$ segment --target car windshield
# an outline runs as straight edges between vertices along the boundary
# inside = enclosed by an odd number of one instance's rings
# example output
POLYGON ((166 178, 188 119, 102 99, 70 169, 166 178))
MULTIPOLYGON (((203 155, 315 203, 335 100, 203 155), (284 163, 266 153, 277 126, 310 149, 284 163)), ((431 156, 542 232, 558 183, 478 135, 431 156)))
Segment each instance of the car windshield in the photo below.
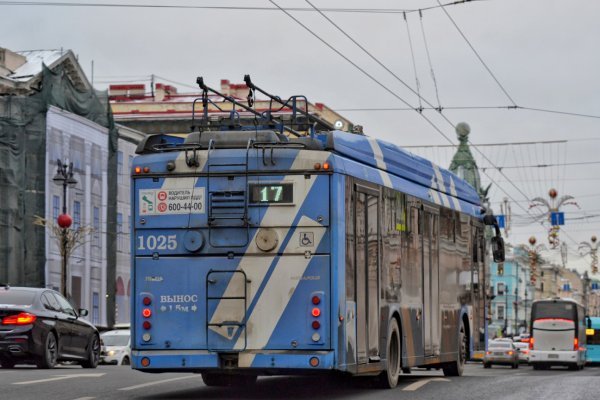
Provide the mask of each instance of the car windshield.
POLYGON ((491 348, 511 348, 511 343, 509 342, 491 342, 489 346, 491 348))
POLYGON ((28 291, 11 289, 8 290, 0 289, 0 304, 15 305, 32 305, 35 298, 36 293, 32 291, 28 291))
POLYGON ((111 334, 109 335, 104 335, 102 336, 102 340, 105 346, 127 346, 129 341, 129 335, 117 335, 111 334))

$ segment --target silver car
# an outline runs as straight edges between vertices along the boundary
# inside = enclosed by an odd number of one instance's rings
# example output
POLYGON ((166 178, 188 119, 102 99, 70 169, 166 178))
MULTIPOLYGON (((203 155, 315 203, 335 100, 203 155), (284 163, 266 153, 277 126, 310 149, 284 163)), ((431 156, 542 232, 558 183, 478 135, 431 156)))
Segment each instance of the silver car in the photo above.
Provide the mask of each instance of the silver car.
POLYGON ((487 350, 483 360, 484 368, 490 368, 492 364, 501 365, 509 365, 513 368, 518 368, 519 364, 518 352, 512 341, 500 340, 494 340, 489 342, 487 350))
POLYGON ((101 342, 102 344, 100 356, 100 363, 105 364, 126 365, 130 365, 130 329, 119 329, 117 330, 108 331, 101 334, 101 342))
POLYGON ((529 361, 529 343, 523 342, 515 342, 514 345, 518 351, 518 357, 520 362, 524 363, 528 363, 529 361))

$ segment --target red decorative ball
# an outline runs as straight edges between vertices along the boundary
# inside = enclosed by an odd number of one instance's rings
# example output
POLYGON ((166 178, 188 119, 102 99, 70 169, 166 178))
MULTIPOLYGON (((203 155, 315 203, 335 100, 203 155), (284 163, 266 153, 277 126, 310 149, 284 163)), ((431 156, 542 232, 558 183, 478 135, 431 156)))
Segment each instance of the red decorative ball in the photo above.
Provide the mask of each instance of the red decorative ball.
POLYGON ((58 216, 57 221, 58 225, 62 228, 69 228, 72 224, 73 221, 71 216, 67 214, 62 214, 58 216))
POLYGON ((536 242, 536 238, 533 236, 532 235, 529 239, 529 243, 532 245, 534 245, 536 242))
POLYGON ((556 189, 552 188, 551 190, 550 188, 548 195, 549 193, 549 195, 552 199, 556 198, 557 194, 558 194, 556 189))

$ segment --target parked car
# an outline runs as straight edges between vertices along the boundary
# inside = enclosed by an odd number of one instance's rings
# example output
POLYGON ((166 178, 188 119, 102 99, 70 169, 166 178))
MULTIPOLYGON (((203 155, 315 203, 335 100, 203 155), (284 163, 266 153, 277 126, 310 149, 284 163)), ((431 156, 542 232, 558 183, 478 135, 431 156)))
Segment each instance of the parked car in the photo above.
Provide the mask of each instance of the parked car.
POLYGON ((54 290, 43 288, 11 287, 7 285, 0 285, 0 365, 4 368, 13 368, 15 364, 34 364, 41 368, 53 368, 58 362, 65 361, 77 362, 85 368, 96 368, 99 362, 100 350, 99 332, 91 323, 83 319, 89 312, 84 309, 75 310, 65 298, 54 290))
POLYGON ((106 331, 101 334, 101 346, 100 362, 104 364, 129 365, 131 360, 130 351, 130 329, 115 329, 117 330, 106 331))
POLYGON ((524 363, 528 363, 529 361, 529 344, 524 342, 515 342, 514 345, 515 347, 518 351, 518 357, 520 362, 524 363))
POLYGON ((494 340, 489 342, 488 347, 483 362, 484 368, 490 368, 492 364, 501 365, 509 365, 513 368, 518 368, 519 364, 518 352, 512 341, 504 340, 494 340))

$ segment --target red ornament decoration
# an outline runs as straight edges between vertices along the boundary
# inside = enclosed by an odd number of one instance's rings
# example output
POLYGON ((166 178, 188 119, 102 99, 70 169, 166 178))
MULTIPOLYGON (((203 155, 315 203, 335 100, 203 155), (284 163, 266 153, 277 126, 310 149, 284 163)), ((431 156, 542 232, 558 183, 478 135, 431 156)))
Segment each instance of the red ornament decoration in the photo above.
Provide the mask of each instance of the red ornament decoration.
POLYGON ((58 225, 63 229, 68 228, 71 226, 73 221, 71 216, 65 213, 58 216, 57 221, 58 225))

